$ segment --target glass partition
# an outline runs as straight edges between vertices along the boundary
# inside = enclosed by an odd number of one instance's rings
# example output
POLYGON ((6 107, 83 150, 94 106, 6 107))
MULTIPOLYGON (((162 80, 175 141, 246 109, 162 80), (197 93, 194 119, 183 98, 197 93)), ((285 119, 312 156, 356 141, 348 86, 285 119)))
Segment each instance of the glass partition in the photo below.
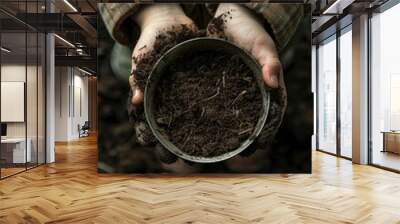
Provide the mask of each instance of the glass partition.
POLYGON ((396 170, 400 170, 400 79, 400 64, 398 60, 398 52, 400 52, 400 46, 399 44, 400 34, 399 30, 395 28, 400 20, 400 3, 387 10, 379 14, 375 14, 371 19, 371 27, 372 31, 371 44, 371 80, 370 117, 371 123, 370 135, 372 143, 371 162, 376 165, 396 170))
POLYGON ((27 68, 26 64, 27 58, 27 50, 26 45, 27 37, 25 32, 14 32, 6 33, 2 32, 1 37, 2 54, 1 59, 1 121, 3 128, 1 144, 2 170, 1 169, 2 178, 26 170, 26 162, 31 162, 31 156, 30 143, 27 143, 26 107, 26 93, 27 87, 26 83, 27 73, 27 68))
POLYGON ((27 95, 26 101, 27 121, 27 144, 28 142, 27 150, 31 150, 30 157, 31 157, 27 164, 27 168, 33 167, 37 165, 38 155, 37 151, 38 149, 38 141, 37 137, 38 131, 38 110, 38 90, 37 86, 38 82, 38 51, 37 47, 38 43, 38 36, 36 32, 28 32, 27 35, 27 50, 28 54, 27 69, 27 79, 26 83, 27 95))
POLYGON ((351 26, 349 26, 342 31, 339 39, 340 43, 340 103, 340 155, 348 158, 352 158, 352 35, 351 26))
POLYGON ((0 105, 1 136, 0 153, 0 177, 1 179, 37 166, 37 165, 45 163, 45 94, 46 90, 45 79, 45 63, 46 57, 45 46, 46 42, 45 35, 35 28, 30 26, 19 20, 15 17, 23 17, 25 12, 32 13, 38 13, 43 11, 44 1, 0 1, 0 7, 11 8, 17 10, 15 14, 0 12, 0 45, 1 49, 0 66, 0 88, 1 92, 0 105))
POLYGON ((45 117, 45 113, 46 85, 45 71, 46 59, 45 45, 46 43, 45 34, 41 33, 38 33, 38 61, 37 70, 38 68, 37 83, 37 113, 38 117, 37 118, 37 148, 38 146, 37 153, 37 161, 39 165, 45 163, 46 158, 46 154, 45 147, 46 149, 45 138, 45 123, 46 125, 45 117))
POLYGON ((317 51, 318 56, 318 84, 318 133, 318 149, 327 152, 336 154, 336 92, 336 79, 337 75, 336 70, 336 36, 332 36, 331 38, 320 44, 317 51))

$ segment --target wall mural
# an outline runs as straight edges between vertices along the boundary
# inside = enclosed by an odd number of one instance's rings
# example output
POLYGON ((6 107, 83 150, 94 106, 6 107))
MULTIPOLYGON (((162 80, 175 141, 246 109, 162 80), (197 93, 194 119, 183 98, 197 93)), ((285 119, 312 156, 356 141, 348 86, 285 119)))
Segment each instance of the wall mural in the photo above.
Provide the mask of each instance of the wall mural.
POLYGON ((98 87, 99 126, 98 133, 98 171, 102 173, 304 173, 311 173, 311 136, 313 132, 313 100, 311 90, 311 17, 309 5, 268 3, 174 4, 99 3, 98 31, 99 35, 98 64, 99 68, 98 87))

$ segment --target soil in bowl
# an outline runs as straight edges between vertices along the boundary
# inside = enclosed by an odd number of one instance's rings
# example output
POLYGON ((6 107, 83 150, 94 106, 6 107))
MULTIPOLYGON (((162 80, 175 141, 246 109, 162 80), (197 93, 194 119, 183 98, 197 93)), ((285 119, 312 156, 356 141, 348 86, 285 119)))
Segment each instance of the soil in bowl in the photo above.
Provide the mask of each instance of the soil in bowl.
POLYGON ((187 154, 194 156, 209 157, 215 157, 237 149, 253 132, 262 112, 262 95, 252 71, 242 60, 239 56, 217 51, 204 51, 182 56, 167 68, 159 81, 154 99, 154 113, 156 121, 162 132, 174 145, 187 154))
POLYGON ((132 72, 135 76, 138 86, 140 90, 144 91, 147 81, 147 79, 152 70, 154 65, 163 54, 170 49, 176 45, 187 40, 206 35, 204 32, 194 31, 189 27, 185 25, 180 25, 178 26, 174 26, 169 29, 165 30, 157 35, 154 43, 153 50, 145 54, 140 55, 138 58, 133 58, 136 65, 136 69, 132 72))

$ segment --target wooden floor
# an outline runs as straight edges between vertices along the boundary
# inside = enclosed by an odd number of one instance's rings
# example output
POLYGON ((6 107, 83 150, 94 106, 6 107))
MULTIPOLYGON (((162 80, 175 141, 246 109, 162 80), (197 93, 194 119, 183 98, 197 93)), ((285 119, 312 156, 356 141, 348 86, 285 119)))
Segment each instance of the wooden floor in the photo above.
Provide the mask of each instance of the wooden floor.
POLYGON ((400 154, 390 153, 392 152, 383 152, 379 150, 374 150, 373 155, 373 160, 374 164, 380 165, 386 167, 397 170, 400 170, 400 154))
POLYGON ((5 177, 10 176, 17 173, 22 172, 26 170, 24 166, 23 168, 1 168, 1 174, 2 176, 0 177, 5 177))
POLYGON ((55 164, 40 167, 0 181, 0 223, 164 223, 332 223, 400 223, 400 175, 368 166, 351 165, 351 162, 318 152, 313 153, 313 175, 243 175, 187 177, 161 177, 157 176, 143 177, 123 175, 100 175, 96 173, 96 140, 92 137, 68 144, 58 144, 55 164))

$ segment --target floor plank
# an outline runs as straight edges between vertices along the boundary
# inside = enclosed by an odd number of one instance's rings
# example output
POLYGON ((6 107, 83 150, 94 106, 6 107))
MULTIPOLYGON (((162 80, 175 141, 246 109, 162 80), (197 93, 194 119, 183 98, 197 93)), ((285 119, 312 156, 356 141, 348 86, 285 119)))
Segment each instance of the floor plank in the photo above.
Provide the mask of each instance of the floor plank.
POLYGON ((214 175, 179 177, 152 176, 148 177, 111 174, 97 174, 96 169, 97 154, 95 137, 91 137, 66 144, 57 143, 56 150, 57 163, 40 167, 0 181, 0 223, 400 223, 400 175, 369 166, 354 165, 349 161, 318 152, 313 152, 313 175, 214 175))

